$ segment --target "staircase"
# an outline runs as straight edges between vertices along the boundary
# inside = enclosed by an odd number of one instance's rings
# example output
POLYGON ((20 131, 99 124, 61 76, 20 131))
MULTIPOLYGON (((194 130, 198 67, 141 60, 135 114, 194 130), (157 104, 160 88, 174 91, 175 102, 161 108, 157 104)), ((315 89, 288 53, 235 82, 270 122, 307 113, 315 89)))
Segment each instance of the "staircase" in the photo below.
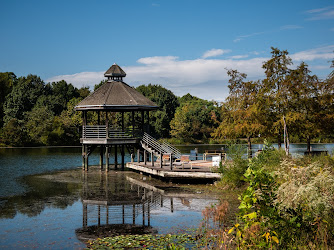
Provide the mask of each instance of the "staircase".
POLYGON ((147 151, 154 154, 154 156, 159 157, 160 157, 160 154, 172 154, 173 158, 179 158, 181 157, 181 153, 177 148, 170 144, 164 141, 162 144, 153 137, 148 134, 145 131, 143 137, 141 141, 141 146, 147 151))

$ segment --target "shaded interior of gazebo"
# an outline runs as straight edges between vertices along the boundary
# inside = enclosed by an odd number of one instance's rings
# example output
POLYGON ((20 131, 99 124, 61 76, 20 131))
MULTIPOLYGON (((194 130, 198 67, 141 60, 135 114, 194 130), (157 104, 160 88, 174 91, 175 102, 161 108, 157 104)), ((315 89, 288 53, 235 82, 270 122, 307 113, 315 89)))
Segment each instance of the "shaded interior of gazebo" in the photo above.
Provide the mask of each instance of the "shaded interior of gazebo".
POLYGON ((158 109, 157 105, 130 86, 123 82, 123 78, 127 75, 118 65, 114 64, 106 71, 104 75, 108 80, 100 87, 90 95, 80 102, 75 108, 76 111, 81 111, 83 119, 82 134, 80 141, 82 145, 83 169, 88 170, 88 160, 89 156, 96 148, 100 148, 100 162, 101 170, 103 167, 103 157, 105 154, 105 161, 106 171, 109 167, 109 155, 113 147, 115 151, 115 166, 117 169, 117 153, 120 151, 122 157, 121 165, 124 169, 124 162, 125 148, 134 156, 135 148, 140 149, 140 142, 143 136, 144 132, 149 132, 149 111, 158 109), (91 119, 93 117, 96 119, 91 119))

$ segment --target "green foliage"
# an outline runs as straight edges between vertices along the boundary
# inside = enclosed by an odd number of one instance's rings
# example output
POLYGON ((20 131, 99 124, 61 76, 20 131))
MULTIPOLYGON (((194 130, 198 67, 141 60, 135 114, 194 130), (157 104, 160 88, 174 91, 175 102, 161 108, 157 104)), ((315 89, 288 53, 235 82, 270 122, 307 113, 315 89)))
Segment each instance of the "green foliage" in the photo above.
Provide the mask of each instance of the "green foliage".
POLYGON ((230 229, 229 233, 235 235, 237 243, 239 247, 270 248, 274 247, 287 248, 298 248, 302 247, 321 248, 327 248, 333 246, 334 234, 333 230, 334 226, 334 196, 333 198, 334 185, 333 160, 329 157, 321 162, 317 161, 312 162, 297 160, 285 157, 283 152, 275 150, 267 144, 263 151, 256 157, 250 160, 248 169, 245 174, 245 178, 249 185, 240 198, 241 202, 239 208, 239 223, 230 229), (299 166, 295 163, 303 163, 303 166, 299 166))
POLYGON ((159 106, 159 110, 155 112, 150 112, 150 122, 152 127, 150 129, 151 134, 157 137, 169 137, 170 129, 170 122, 174 116, 175 110, 179 105, 177 97, 169 90, 159 85, 154 85, 151 84, 147 85, 140 85, 135 89, 154 102, 159 106))
POLYGON ((217 104, 214 102, 204 100, 197 98, 189 98, 189 94, 186 98, 182 99, 183 101, 187 100, 187 102, 182 102, 180 106, 176 110, 175 115, 173 119, 170 124, 171 126, 171 130, 170 134, 175 138, 182 139, 187 142, 195 142, 200 140, 204 141, 208 141, 217 125, 217 121, 219 116, 217 104))
POLYGON ((196 239, 192 235, 186 234, 170 235, 172 234, 160 235, 156 235, 146 234, 144 235, 122 235, 118 236, 99 239, 89 242, 89 248, 94 249, 172 249, 188 249, 195 245, 196 239))
POLYGON ((246 148, 242 145, 234 144, 232 144, 228 146, 227 154, 230 159, 219 167, 218 171, 222 174, 222 183, 230 187, 231 188, 240 187, 245 183, 245 179, 244 176, 245 172, 248 167, 248 160, 244 158, 244 156, 246 152, 246 148))
POLYGON ((6 96, 10 93, 14 84, 17 79, 15 74, 11 72, 6 72, 4 73, 0 72, 0 127, 2 127, 3 121, 4 112, 3 109, 3 104, 4 106, 6 96))
POLYGON ((6 123, 13 119, 23 120, 24 116, 24 112, 31 110, 35 104, 38 98, 45 93, 44 83, 38 76, 34 75, 29 75, 26 77, 20 77, 15 83, 13 87, 11 92, 6 96, 6 100, 4 106, 4 122, 6 123))

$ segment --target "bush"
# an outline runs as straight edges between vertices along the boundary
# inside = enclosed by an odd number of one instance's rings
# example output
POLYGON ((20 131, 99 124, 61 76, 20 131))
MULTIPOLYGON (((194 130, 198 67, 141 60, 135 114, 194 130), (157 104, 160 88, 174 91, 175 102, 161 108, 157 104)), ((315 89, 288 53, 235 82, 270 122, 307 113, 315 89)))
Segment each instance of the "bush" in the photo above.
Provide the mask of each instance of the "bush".
POLYGON ((245 153, 246 155, 247 150, 244 145, 236 144, 230 144, 227 151, 229 160, 224 164, 221 164, 218 170, 222 175, 222 183, 232 188, 238 187, 242 186, 245 182, 244 174, 248 166, 248 159, 245 158, 245 153))

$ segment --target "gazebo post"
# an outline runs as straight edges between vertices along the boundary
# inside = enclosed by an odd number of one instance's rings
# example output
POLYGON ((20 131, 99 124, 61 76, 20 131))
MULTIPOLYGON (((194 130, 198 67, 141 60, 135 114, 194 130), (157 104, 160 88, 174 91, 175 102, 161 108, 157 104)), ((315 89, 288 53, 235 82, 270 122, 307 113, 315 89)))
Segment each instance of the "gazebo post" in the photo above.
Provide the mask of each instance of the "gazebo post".
POLYGON ((145 120, 144 111, 141 111, 142 125, 142 134, 144 134, 145 120))
POLYGON ((125 149, 123 144, 121 147, 121 162, 122 160, 121 165, 123 171, 124 169, 125 161, 124 163, 125 157, 125 149))
POLYGON ((135 113, 136 112, 132 111, 132 135, 134 138, 135 126, 135 118, 134 117, 135 113))
POLYGON ((150 122, 149 111, 147 111, 147 133, 150 134, 150 122))
POLYGON ((105 156, 106 160, 105 165, 105 170, 108 171, 109 169, 109 148, 106 144, 105 149, 105 156))
POLYGON ((85 145, 82 145, 82 170, 85 170, 85 156, 86 154, 85 149, 85 145))
POLYGON ((100 145, 100 158, 99 162, 100 166, 100 169, 103 170, 103 145, 100 145))
POLYGON ((115 164, 115 169, 117 169, 118 162, 117 155, 117 145, 115 145, 115 162, 114 160, 115 164))

